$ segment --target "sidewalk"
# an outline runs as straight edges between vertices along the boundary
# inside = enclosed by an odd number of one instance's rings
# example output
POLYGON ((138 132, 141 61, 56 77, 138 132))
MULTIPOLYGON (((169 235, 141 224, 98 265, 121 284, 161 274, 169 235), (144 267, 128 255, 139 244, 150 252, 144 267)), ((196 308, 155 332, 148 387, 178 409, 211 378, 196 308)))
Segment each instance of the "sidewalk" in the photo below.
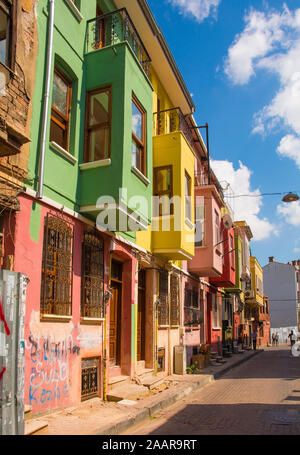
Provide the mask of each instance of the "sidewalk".
MULTIPOLYGON (((202 374, 186 375, 173 375, 165 378, 165 384, 155 393, 151 392, 148 396, 142 396, 135 401, 125 400, 116 403, 112 402, 104 402, 98 398, 83 402, 77 407, 68 408, 60 411, 45 415, 35 420, 43 421, 45 428, 33 433, 36 435, 117 435, 152 416, 158 411, 167 407, 194 391, 200 389, 221 376, 231 369, 237 366, 263 351, 263 348, 256 351, 246 351, 242 354, 235 354, 231 357, 226 359, 226 363, 219 366, 210 366, 202 370, 202 374)), ((27 430, 29 427, 30 423, 26 423, 27 430)), ((35 424, 33 419, 31 424, 35 424)))

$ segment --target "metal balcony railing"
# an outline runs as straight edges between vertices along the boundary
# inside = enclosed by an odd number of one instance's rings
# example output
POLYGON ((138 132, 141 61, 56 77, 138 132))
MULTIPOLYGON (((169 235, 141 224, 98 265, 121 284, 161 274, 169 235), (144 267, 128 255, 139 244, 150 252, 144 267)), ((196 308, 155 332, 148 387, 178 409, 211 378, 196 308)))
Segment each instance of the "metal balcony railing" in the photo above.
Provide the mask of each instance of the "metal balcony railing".
POLYGON ((86 53, 101 49, 106 47, 115 45, 122 42, 127 41, 147 75, 149 74, 149 65, 151 61, 150 57, 132 21, 125 7, 113 12, 103 15, 87 21, 86 46, 86 53))
POLYGON ((153 114, 153 135, 158 136, 175 132, 181 131, 185 136, 192 148, 193 146, 193 136, 192 131, 187 122, 184 115, 179 107, 157 112, 153 114))
MULTIPOLYGON (((208 181, 208 176, 207 172, 201 171, 203 172, 196 172, 195 175, 195 186, 198 187, 205 186, 209 184, 208 181)), ((215 186, 222 199, 224 200, 224 193, 223 189, 221 185, 217 179, 213 178, 213 175, 211 175, 211 184, 215 186)))

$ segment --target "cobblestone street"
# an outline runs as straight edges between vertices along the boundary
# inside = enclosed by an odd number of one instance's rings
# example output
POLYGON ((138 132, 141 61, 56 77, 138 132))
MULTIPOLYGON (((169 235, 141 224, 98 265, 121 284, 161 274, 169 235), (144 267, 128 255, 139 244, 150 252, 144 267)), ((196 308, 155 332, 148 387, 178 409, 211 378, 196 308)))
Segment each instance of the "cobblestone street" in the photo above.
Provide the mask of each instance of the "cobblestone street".
POLYGON ((130 430, 123 434, 132 435, 215 435, 219 434, 238 435, 300 435, 300 358, 292 357, 289 346, 282 345, 274 348, 266 348, 264 352, 230 371, 221 378, 208 385, 165 410, 160 412, 152 419, 130 430))

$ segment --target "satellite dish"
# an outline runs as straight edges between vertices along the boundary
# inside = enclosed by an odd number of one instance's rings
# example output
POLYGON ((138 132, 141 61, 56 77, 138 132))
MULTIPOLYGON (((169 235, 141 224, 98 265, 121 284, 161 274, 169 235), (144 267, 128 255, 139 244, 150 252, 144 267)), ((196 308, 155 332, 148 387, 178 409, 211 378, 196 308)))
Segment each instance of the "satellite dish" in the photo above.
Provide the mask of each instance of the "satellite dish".
POLYGON ((227 229, 227 230, 232 228, 233 224, 233 222, 229 214, 225 214, 223 217, 223 224, 225 229, 227 229))

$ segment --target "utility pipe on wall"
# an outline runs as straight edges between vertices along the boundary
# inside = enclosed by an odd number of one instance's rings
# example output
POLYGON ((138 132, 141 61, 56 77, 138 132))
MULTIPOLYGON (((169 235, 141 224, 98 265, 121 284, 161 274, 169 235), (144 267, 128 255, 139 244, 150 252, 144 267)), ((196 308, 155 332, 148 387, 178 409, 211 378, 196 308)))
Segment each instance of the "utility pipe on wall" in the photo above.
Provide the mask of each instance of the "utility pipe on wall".
POLYGON ((52 67, 53 49, 53 42, 54 20, 55 4, 55 0, 49 0, 49 8, 48 31, 48 39, 46 61, 46 74, 44 94, 43 111, 42 117, 41 140, 40 150, 39 159, 40 157, 39 166, 39 171, 38 180, 39 178, 37 197, 38 199, 42 199, 43 195, 44 170, 45 156, 47 134, 48 116, 50 96, 50 88, 52 67))

